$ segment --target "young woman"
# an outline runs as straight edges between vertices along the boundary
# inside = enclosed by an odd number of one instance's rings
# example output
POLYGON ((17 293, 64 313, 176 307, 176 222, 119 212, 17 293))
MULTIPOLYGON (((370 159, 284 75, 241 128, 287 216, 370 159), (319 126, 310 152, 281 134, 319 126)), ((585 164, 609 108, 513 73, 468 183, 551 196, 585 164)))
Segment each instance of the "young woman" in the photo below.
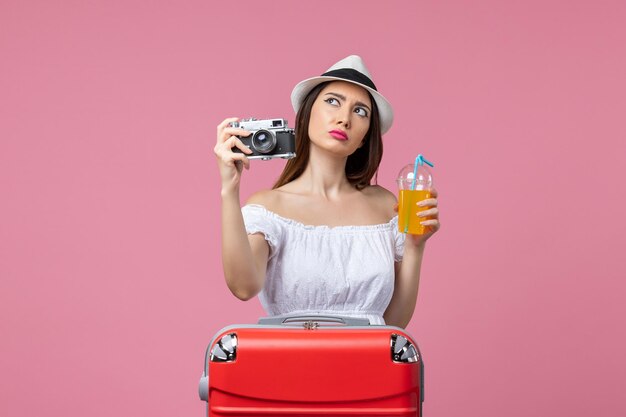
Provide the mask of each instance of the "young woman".
POLYGON ((412 317, 416 304, 422 260, 426 242, 440 227, 436 196, 424 201, 423 224, 429 227, 425 235, 404 235, 398 231, 396 194, 370 183, 379 166, 383 152, 382 135, 392 126, 393 114, 391 106, 377 90, 361 58, 353 55, 338 62, 323 74, 300 82, 292 92, 292 103, 296 112, 296 157, 288 161, 282 174, 272 189, 256 192, 242 208, 239 197, 239 186, 243 168, 249 169, 248 149, 237 136, 248 136, 250 132, 228 125, 239 118, 228 118, 218 125, 215 151, 222 181, 222 257, 226 283, 238 299, 247 300, 257 295, 269 315, 316 313, 369 318, 371 324, 385 324, 405 327, 412 317), (231 151, 238 147, 243 153, 231 151))

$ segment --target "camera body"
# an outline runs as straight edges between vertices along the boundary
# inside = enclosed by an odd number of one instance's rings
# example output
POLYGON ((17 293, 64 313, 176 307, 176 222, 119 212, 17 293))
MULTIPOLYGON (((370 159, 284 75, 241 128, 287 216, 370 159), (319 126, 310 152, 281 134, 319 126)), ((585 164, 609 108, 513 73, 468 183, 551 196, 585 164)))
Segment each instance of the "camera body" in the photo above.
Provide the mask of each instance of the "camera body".
MULTIPOLYGON (((288 128, 286 119, 269 119, 259 120, 253 118, 243 119, 239 122, 231 122, 230 126, 245 129, 254 133, 246 137, 238 136, 240 139, 253 153, 245 155, 250 159, 257 159, 268 160, 274 158, 290 159, 296 157, 295 148, 295 138, 294 129, 288 128)), ((238 153, 244 153, 235 146, 232 151, 238 153)))

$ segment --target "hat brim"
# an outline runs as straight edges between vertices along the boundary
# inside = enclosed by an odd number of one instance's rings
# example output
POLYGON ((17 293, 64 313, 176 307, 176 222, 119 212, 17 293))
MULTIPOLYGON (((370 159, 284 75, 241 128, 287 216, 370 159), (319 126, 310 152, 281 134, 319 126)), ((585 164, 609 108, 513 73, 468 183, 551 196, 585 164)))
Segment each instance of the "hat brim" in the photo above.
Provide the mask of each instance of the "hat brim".
POLYGON ((296 114, 299 110, 301 105, 308 94, 315 86, 327 81, 343 81, 358 85, 366 90, 371 94, 375 101, 378 109, 382 134, 386 133, 390 128, 393 122, 393 110, 389 102, 377 91, 366 85, 350 80, 344 78, 329 76, 319 76, 304 80, 297 84, 292 91, 291 96, 292 105, 296 114))

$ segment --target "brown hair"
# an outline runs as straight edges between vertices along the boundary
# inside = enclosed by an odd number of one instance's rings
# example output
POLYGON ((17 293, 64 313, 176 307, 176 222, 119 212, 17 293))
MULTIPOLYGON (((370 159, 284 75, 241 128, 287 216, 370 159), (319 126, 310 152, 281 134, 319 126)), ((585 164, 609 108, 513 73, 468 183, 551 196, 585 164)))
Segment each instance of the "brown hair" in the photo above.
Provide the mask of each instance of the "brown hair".
MULTIPOLYGON (((368 91, 371 100, 372 108, 369 129, 365 136, 363 145, 347 158, 345 170, 347 179, 358 191, 370 185, 372 176, 377 183, 377 171, 383 155, 383 147, 379 115, 375 101, 368 91)), ((282 173, 271 189, 275 189, 296 179, 303 173, 309 161, 310 139, 308 135, 309 122, 312 108, 315 101, 321 91, 330 82, 325 82, 316 86, 305 98, 296 117, 295 137, 296 147, 296 157, 288 161, 282 173)))

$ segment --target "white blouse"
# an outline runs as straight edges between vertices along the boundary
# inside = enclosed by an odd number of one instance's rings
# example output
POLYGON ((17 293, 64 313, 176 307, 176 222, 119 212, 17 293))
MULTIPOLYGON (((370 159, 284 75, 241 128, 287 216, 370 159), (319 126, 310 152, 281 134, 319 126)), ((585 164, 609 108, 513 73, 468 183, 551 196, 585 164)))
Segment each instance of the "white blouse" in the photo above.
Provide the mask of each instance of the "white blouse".
POLYGON ((260 302, 268 315, 301 314, 314 313, 318 314, 368 318, 373 326, 386 324, 382 316, 393 295, 395 273, 393 264, 402 260, 405 236, 398 231, 397 215, 385 224, 334 227, 306 225, 291 219, 285 218, 257 204, 249 204, 241 208, 247 234, 262 233, 269 244, 270 251, 264 288, 259 294, 260 302))

